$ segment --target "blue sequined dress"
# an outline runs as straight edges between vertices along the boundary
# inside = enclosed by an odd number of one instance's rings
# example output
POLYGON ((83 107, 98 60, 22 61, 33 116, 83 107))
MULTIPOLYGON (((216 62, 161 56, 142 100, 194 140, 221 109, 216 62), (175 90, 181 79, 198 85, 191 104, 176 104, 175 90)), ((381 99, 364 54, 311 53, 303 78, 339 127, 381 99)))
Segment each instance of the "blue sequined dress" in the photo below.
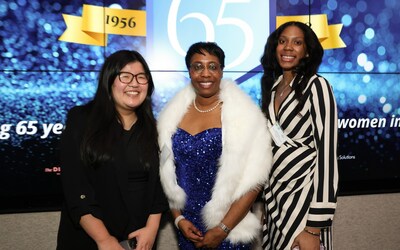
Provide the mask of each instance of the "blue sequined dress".
MULTIPOLYGON (((172 139, 172 144, 175 160, 177 180, 180 187, 182 187, 188 197, 182 214, 198 228, 204 235, 206 230, 201 218, 201 210, 211 198, 212 189, 214 185, 218 166, 218 161, 221 155, 222 149, 222 137, 221 128, 213 128, 205 130, 195 135, 192 135, 182 129, 178 128, 172 139)), ((187 250, 196 249, 193 243, 185 238, 182 233, 178 230, 178 242, 180 249, 187 250)), ((245 245, 240 244, 236 245, 231 244, 225 240, 217 249, 251 249, 249 244, 245 245)))

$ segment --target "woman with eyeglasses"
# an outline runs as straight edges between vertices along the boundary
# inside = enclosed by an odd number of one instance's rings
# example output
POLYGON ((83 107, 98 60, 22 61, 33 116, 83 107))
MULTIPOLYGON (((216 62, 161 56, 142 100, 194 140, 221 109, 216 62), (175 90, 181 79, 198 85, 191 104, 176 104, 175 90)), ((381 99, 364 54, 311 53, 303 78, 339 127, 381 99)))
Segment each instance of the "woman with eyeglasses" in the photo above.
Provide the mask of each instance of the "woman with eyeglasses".
POLYGON ((169 102, 161 113, 158 120, 159 144, 161 148, 160 165, 161 182, 168 199, 175 225, 178 230, 178 242, 180 249, 188 250, 197 248, 212 249, 251 249, 252 245, 261 232, 261 222, 251 210, 252 205, 267 179, 271 163, 270 138, 266 128, 266 121, 259 107, 232 81, 222 79, 225 58, 224 51, 214 42, 198 42, 190 47, 185 58, 191 81, 169 102))
POLYGON ((158 134, 152 111, 151 97, 154 86, 148 65, 142 56, 136 51, 121 50, 114 53, 106 59, 100 73, 97 91, 92 101, 85 105, 72 108, 68 113, 66 127, 61 139, 61 177, 65 199, 62 209, 58 234, 57 249, 124 249, 119 243, 132 238, 136 241, 136 249, 153 249, 160 222, 162 212, 168 210, 168 204, 159 180, 158 134))

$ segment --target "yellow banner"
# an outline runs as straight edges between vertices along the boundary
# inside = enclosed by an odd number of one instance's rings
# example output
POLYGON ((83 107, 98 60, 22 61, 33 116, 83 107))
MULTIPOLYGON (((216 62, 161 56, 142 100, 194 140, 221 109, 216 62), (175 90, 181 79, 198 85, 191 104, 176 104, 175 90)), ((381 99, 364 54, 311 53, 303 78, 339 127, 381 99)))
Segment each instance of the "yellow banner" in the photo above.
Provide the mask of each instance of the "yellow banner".
POLYGON ((125 35, 132 36, 146 36, 146 11, 107 8, 84 4, 83 6, 82 17, 63 14, 63 17, 66 24, 67 28, 59 39, 61 41, 84 44, 90 45, 105 46, 107 45, 107 34, 125 35))
POLYGON ((310 15, 290 16, 276 16, 276 26, 278 27, 284 23, 291 21, 297 21, 307 23, 311 22, 311 27, 316 34, 320 41, 323 48, 326 49, 344 48, 346 45, 340 37, 340 33, 343 26, 343 24, 328 25, 327 16, 326 14, 319 14, 315 15, 308 16, 310 15))

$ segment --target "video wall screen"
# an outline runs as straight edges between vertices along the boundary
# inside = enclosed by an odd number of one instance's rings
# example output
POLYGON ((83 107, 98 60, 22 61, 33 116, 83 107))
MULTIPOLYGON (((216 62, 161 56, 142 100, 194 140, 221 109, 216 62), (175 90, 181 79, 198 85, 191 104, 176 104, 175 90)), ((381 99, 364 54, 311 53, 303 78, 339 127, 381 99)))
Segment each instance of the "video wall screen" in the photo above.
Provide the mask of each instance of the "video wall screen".
POLYGON ((320 74, 327 78, 333 86, 339 109, 339 149, 340 195, 400 191, 400 168, 399 164, 400 138, 400 69, 400 5, 399 1, 372 2, 352 0, 338 1, 249 0, 237 1, 191 0, 136 1, 84 1, 80 0, 66 1, 8 1, 0 0, 0 104, 2 108, 0 118, 0 213, 13 212, 59 210, 62 198, 58 145, 60 136, 64 128, 67 111, 74 106, 84 104, 92 98, 96 90, 98 72, 106 56, 120 49, 136 50, 143 54, 150 66, 156 86, 154 97, 154 111, 156 116, 172 96, 189 81, 184 62, 185 51, 193 43, 199 41, 216 41, 226 52, 226 67, 224 77, 234 79, 257 103, 260 98, 260 78, 262 73, 259 61, 268 35, 283 20, 297 18, 308 21, 317 32, 326 50, 320 74))

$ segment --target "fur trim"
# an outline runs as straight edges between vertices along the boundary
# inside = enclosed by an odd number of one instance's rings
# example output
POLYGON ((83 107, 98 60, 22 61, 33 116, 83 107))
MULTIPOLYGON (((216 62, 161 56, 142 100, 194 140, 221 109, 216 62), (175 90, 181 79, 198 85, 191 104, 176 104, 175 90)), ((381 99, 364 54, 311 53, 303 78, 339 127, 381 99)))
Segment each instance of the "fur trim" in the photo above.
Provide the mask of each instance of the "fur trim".
POLYGON ((172 136, 176 131, 179 123, 182 119, 195 96, 194 92, 192 89, 191 85, 187 85, 172 99, 167 104, 162 112, 160 113, 157 125, 159 133, 159 144, 161 148, 160 163, 160 178, 164 191, 167 195, 170 207, 174 209, 183 209, 186 201, 186 195, 183 189, 177 184, 175 170, 174 158, 172 150, 172 136))
MULTIPOLYGON (((211 199, 202 210, 203 220, 207 228, 212 228, 218 225, 228 211, 232 203, 250 191, 264 185, 268 177, 272 162, 271 138, 267 130, 266 119, 259 108, 248 95, 241 90, 234 82, 221 80, 220 100, 224 101, 221 109, 222 135, 223 146, 216 180, 211 199)), ((184 208, 186 195, 182 188, 177 185, 171 139, 176 130, 179 123, 196 95, 190 83, 173 98, 160 115, 158 123, 160 147, 162 147, 160 172, 162 185, 170 203, 171 208, 180 209, 184 208)), ((231 232, 227 237, 232 243, 243 242, 249 242, 257 236, 261 227, 260 222, 253 213, 249 212, 245 217, 231 232)))

